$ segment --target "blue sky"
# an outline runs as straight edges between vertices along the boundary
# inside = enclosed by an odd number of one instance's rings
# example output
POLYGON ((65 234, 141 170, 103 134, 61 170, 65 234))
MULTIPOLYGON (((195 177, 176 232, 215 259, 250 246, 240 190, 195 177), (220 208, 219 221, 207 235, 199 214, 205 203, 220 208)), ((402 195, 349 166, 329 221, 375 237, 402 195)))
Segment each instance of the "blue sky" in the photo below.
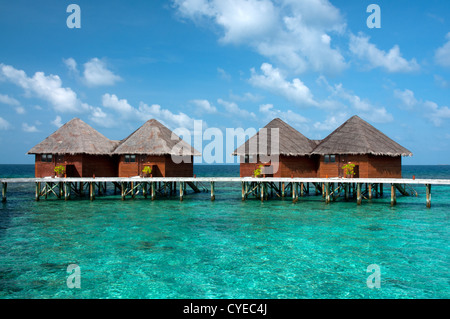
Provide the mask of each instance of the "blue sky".
POLYGON ((413 152, 414 156, 403 160, 403 164, 450 164, 450 3, 446 1, 393 1, 259 0, 89 1, 10 1, 0 0, 0 163, 33 163, 33 156, 24 153, 74 117, 79 117, 109 138, 118 140, 123 139, 150 118, 156 118, 172 129, 181 128, 193 129, 195 120, 202 120, 203 128, 219 128, 225 134, 225 128, 260 128, 276 117, 280 117, 311 139, 322 139, 355 113, 413 152), (81 7, 81 28, 68 28, 66 21, 70 14, 65 11, 71 2, 81 7), (380 6, 381 28, 368 28, 366 21, 370 14, 365 10, 371 2, 380 6))

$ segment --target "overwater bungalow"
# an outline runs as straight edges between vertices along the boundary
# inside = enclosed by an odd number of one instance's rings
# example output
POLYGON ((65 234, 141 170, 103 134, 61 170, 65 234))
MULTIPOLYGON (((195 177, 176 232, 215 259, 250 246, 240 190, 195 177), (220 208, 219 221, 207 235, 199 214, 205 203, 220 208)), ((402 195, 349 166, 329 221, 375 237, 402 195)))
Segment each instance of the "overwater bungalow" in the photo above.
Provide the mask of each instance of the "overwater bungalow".
POLYGON ((412 156, 411 152, 359 117, 355 115, 349 119, 319 143, 310 154, 318 156, 318 172, 317 177, 344 177, 344 172, 342 168, 345 164, 350 163, 355 164, 354 177, 367 178, 402 178, 401 159, 402 156, 412 156))
POLYGON ((128 177, 142 175, 142 170, 147 166, 151 167, 151 175, 154 177, 193 177, 193 156, 198 156, 202 154, 196 150, 166 127, 155 119, 151 119, 145 123, 138 129, 126 138, 114 149, 113 154, 119 156, 118 165, 118 177, 128 177))
POLYGON ((117 176, 117 158, 111 154, 119 142, 110 140, 77 117, 62 126, 56 131, 26 153, 35 155, 35 177, 42 177, 55 176, 54 167, 62 165, 65 169, 65 173, 67 177, 90 177, 94 176, 102 177, 117 176))
POLYGON ((311 153, 317 144, 317 141, 310 140, 279 118, 275 118, 253 136, 235 150, 231 155, 240 156, 240 177, 253 176, 254 171, 261 165, 266 166, 271 166, 278 169, 268 174, 263 174, 267 177, 317 177, 317 156, 311 155, 311 153), (273 129, 278 129, 278 133, 279 143, 271 143, 277 132, 273 129), (275 161, 268 163, 266 156, 272 157, 275 161))

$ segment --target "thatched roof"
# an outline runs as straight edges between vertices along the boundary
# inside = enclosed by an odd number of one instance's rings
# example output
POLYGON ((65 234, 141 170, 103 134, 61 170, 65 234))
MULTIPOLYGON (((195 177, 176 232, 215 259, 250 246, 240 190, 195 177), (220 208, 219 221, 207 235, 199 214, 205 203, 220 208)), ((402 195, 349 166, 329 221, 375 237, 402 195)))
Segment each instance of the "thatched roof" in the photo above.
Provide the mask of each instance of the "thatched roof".
POLYGON ((87 124, 78 118, 74 118, 62 126, 56 131, 41 142, 28 151, 27 154, 89 154, 98 155, 111 154, 113 150, 118 144, 120 142, 110 140, 87 124))
POLYGON ((268 155, 286 155, 290 156, 309 155, 317 144, 314 141, 310 140, 279 118, 276 118, 265 126, 266 130, 261 130, 249 139, 232 153, 232 155, 244 156, 245 155, 255 155, 259 154, 268 155), (279 137, 278 152, 271 152, 272 128, 279 128, 279 137), (267 151, 263 149, 261 154, 259 148, 259 141, 267 144, 267 151))
POLYGON ((321 142, 314 150, 312 154, 324 155, 331 154, 368 154, 377 155, 400 156, 412 156, 411 152, 388 137, 383 133, 356 115, 349 119, 324 139, 321 142))
POLYGON ((166 127, 155 119, 151 119, 145 123, 133 133, 125 139, 121 141, 117 148, 112 152, 115 154, 136 154, 159 155, 199 156, 202 154, 196 150, 166 127))

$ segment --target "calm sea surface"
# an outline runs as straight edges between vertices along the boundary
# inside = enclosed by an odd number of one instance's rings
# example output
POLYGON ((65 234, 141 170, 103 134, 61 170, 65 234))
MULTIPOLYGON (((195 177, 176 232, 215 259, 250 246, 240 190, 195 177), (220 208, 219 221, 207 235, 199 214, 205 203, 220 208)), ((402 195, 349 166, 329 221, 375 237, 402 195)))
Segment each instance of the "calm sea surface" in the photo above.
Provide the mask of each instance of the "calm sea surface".
MULTIPOLYGON (((294 204, 290 199, 273 199, 263 202, 256 199, 241 200, 241 185, 217 183, 216 188, 216 201, 210 202, 210 193, 188 194, 181 203, 177 196, 152 201, 139 196, 134 200, 121 201, 119 195, 114 196, 110 185, 107 197, 98 197, 92 202, 87 198, 66 201, 53 198, 34 202, 34 184, 8 184, 8 201, 0 205, 0 298, 450 298, 449 249, 450 186, 432 186, 432 209, 426 209, 424 185, 415 187, 419 197, 404 197, 398 194, 396 207, 390 207, 390 193, 386 188, 384 198, 363 201, 361 206, 341 199, 326 205, 321 196, 307 195, 294 204), (74 263, 80 267, 81 288, 67 288, 67 266, 74 263), (380 267, 380 288, 367 288, 368 266, 374 264, 380 267)), ((430 178, 450 178, 450 166, 404 166, 403 177, 430 178)), ((239 166, 195 166, 196 176, 239 176, 239 166)), ((0 165, 0 177, 33 177, 34 165, 0 165)))

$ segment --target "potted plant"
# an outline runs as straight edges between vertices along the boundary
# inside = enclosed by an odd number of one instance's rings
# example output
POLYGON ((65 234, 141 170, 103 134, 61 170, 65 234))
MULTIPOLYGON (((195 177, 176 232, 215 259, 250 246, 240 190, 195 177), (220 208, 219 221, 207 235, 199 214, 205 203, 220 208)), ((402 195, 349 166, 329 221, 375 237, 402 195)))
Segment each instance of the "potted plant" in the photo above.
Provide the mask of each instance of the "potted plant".
POLYGON ((264 165, 259 165, 259 168, 255 169, 253 173, 254 177, 259 177, 261 174, 261 170, 263 166, 264 165))
POLYGON ((143 172, 145 177, 147 177, 151 176, 152 168, 151 166, 145 166, 142 171, 143 172))
POLYGON ((57 177, 63 177, 65 172, 65 167, 63 165, 59 165, 54 168, 54 171, 57 177))
POLYGON ((355 164, 348 162, 350 163, 345 164, 342 168, 344 171, 344 176, 348 178, 353 178, 354 174, 355 174, 354 170, 355 166, 355 164))

